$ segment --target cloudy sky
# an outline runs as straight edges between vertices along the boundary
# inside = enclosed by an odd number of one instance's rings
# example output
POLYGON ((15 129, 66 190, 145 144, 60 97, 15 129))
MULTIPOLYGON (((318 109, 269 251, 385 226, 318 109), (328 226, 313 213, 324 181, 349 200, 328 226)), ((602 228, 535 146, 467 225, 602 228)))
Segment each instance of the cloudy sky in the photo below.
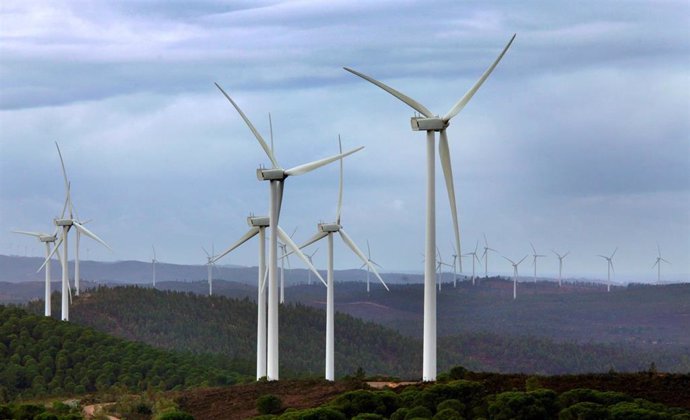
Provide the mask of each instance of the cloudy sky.
MULTIPOLYGON (((336 153, 339 133, 346 148, 364 145, 366 149, 346 159, 343 225, 362 248, 370 240, 373 258, 388 270, 421 271, 424 234, 425 134, 410 131, 411 109, 384 92, 341 69, 347 65, 387 82, 442 115, 463 95, 516 32, 515 43, 486 83, 448 129, 465 253, 486 233, 491 247, 516 260, 531 252, 529 242, 549 257, 540 261, 540 272, 556 273, 557 260, 549 250, 571 251, 565 266, 566 275, 600 278, 606 274, 606 263, 595 255, 618 251, 614 260, 618 281, 654 279, 657 242, 672 265, 663 266, 665 278, 688 281, 690 260, 690 5, 687 1, 475 2, 437 1, 84 1, 8 1, 0 3, 0 233, 0 254, 40 255, 42 249, 33 240, 9 233, 11 229, 52 231, 52 219, 61 211, 64 192, 54 141, 59 141, 72 185, 72 197, 79 216, 115 249, 114 254, 85 239, 82 254, 98 260, 149 259, 155 243, 160 261, 179 263, 203 263, 201 246, 223 248, 247 231, 246 215, 267 213, 268 185, 256 179, 255 168, 270 163, 236 112, 212 84, 220 83, 268 138, 268 113, 272 113, 276 156, 284 168, 336 153)), ((285 230, 298 229, 294 239, 302 242, 315 231, 317 222, 333 220, 337 201, 338 165, 287 180, 281 223, 285 230)), ((447 259, 452 252, 449 206, 440 170, 437 166, 438 244, 447 259)), ((232 264, 256 265, 256 240, 224 260, 232 264)), ((346 248, 336 242, 336 269, 360 265, 346 248)), ((492 254, 490 272, 510 273, 510 264, 492 254)), ((314 260, 324 267, 324 244, 314 260)), ((520 273, 532 271, 525 262, 520 273)))

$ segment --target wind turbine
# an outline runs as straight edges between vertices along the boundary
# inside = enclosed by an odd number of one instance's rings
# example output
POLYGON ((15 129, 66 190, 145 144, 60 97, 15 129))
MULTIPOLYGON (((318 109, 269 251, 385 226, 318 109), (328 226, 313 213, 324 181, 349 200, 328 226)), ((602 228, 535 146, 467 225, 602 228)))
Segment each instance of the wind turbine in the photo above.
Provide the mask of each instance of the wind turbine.
MULTIPOLYGON (((366 279, 367 291, 368 294, 370 291, 370 273, 369 264, 365 263, 359 268, 361 269, 365 267, 367 268, 367 275, 366 279)), ((371 259, 371 254, 370 249, 369 240, 367 240, 367 261, 372 264, 380 268, 383 268, 377 263, 371 259)))
MULTIPOLYGON (((314 255, 318 252, 319 248, 318 247, 315 251, 310 254, 305 254, 311 264, 313 265, 313 261, 312 259, 314 255)), ((308 285, 310 285, 312 284, 311 279, 311 271, 309 270, 307 270, 308 274, 308 285)))
MULTIPOLYGON (((258 234, 259 236, 259 245, 257 289, 257 361, 256 376, 257 380, 267 376, 267 344, 266 340, 267 336, 267 310, 266 269, 265 253, 266 241, 266 235, 265 230, 269 227, 270 223, 269 217, 261 217, 249 216, 246 221, 251 228, 241 238, 224 251, 217 255, 211 258, 210 263, 214 264, 219 260, 258 234)), ((295 250, 300 258, 306 263, 307 267, 315 273, 325 285, 325 282, 307 258, 298 248, 290 238, 282 229, 278 228, 277 231, 278 235, 291 249, 295 250)))
POLYGON ((566 252, 565 254, 561 255, 557 252, 554 249, 552 252, 558 257, 559 261, 559 278, 558 276, 559 287, 563 286, 562 285, 562 275, 563 261, 570 251, 566 252))
MULTIPOLYGON (((341 158, 340 163, 340 176, 338 202, 336 214, 336 221, 331 223, 319 223, 317 226, 317 233, 299 248, 308 246, 324 238, 328 239, 327 301, 326 342, 325 369, 325 380, 334 381, 334 303, 333 234, 338 233, 344 242, 361 261, 372 271, 387 290, 389 290, 387 286, 377 271, 376 268, 359 248, 345 231, 341 223, 341 216, 343 189, 343 162, 341 158)), ((342 153, 342 149, 339 138, 340 153, 342 153)))
POLYGON ((513 298, 515 301, 516 297, 517 284, 518 272, 518 267, 520 263, 524 261, 527 257, 527 254, 526 256, 516 263, 512 260, 504 256, 502 257, 507 260, 512 264, 513 268, 513 298))
POLYGON ((658 256, 653 266, 651 267, 657 266, 657 273, 658 275, 657 280, 657 284, 660 284, 660 274, 661 262, 666 262, 664 263, 672 264, 671 263, 663 258, 662 258, 659 245, 657 243, 658 252, 658 256))
POLYGON ((203 250, 207 257, 207 279, 209 287, 209 296, 212 296, 213 288, 213 269, 215 265, 213 261, 212 261, 215 253, 214 249, 214 245, 212 243, 212 251, 210 255, 207 250, 202 246, 202 250, 203 250))
MULTIPOLYGON (((260 168, 256 170, 256 176, 261 181, 269 181, 270 185, 269 198, 269 217, 271 229, 279 225, 281 203, 283 199, 283 189, 285 180, 290 176, 302 175, 363 149, 365 147, 360 147, 339 155, 333 156, 283 170, 266 142, 232 98, 216 83, 217 87, 237 111, 254 135, 273 165, 270 169, 260 168)), ((278 352, 278 285, 276 275, 278 271, 278 235, 271 235, 268 250, 268 337, 267 380, 272 381, 279 379, 278 352)))
MULTIPOLYGON (((357 148, 342 154, 322 159, 285 170, 279 164, 270 148, 256 129, 239 107, 221 87, 216 83, 217 87, 234 107, 247 125, 272 163, 272 167, 268 169, 260 167, 257 171, 257 178, 262 181, 269 181, 270 185, 269 204, 269 213, 270 226, 273 228, 278 226, 284 186, 285 178, 304 174, 359 151, 364 147, 357 148)), ((269 271, 268 292, 268 325, 267 380, 279 380, 279 349, 278 340, 279 334, 278 311, 279 300, 277 278, 278 255, 277 242, 277 235, 271 234, 269 244, 269 271)))
MULTIPOLYGON (((281 251, 280 266, 280 303, 283 304, 284 302, 284 282, 285 284, 284 277, 285 279, 284 272, 284 265, 286 261, 290 269, 289 257, 287 251, 287 245, 283 242, 279 241, 278 245, 281 251)), ((292 238, 297 230, 297 228, 295 228, 290 236, 292 238)))
MULTIPOLYGON (((464 256, 471 256, 472 260, 472 284, 475 285, 475 261, 480 263, 481 266, 481 261, 477 254, 478 248, 478 242, 477 240, 476 245, 474 251, 469 253, 464 254, 464 256)), ((485 254, 489 248, 485 248, 485 254)))
POLYGON ((437 255, 438 259, 437 264, 437 268, 438 276, 437 274, 438 282, 438 291, 441 291, 442 287, 443 270, 443 266, 450 267, 451 267, 451 265, 444 262, 441 255, 440 251, 437 246, 437 255))
POLYGON ((537 259, 542 257, 546 257, 546 255, 538 254, 532 243, 530 241, 530 245, 533 251, 533 259, 534 273, 533 277, 535 284, 537 281, 537 259))
POLYGON ((60 217, 54 220, 55 225, 62 228, 62 233, 55 245, 51 253, 46 259, 38 271, 48 264, 54 252, 56 253, 61 243, 63 247, 62 280, 61 312, 61 319, 65 321, 69 321, 69 299, 71 299, 71 290, 69 285, 68 254, 68 233, 72 226, 77 230, 77 245, 75 257, 75 283, 78 283, 79 274, 78 241, 81 233, 93 239, 112 251, 111 247, 80 223, 75 217, 71 197, 71 185, 67 177, 64 163, 58 143, 56 142, 56 146, 60 159, 65 187, 66 195, 62 213, 60 217), (68 212, 67 219, 64 215, 68 212))
POLYGON ((611 281, 610 277, 611 273, 613 270, 615 275, 615 272, 612 260, 614 256, 617 251, 617 246, 616 248, 609 258, 608 256, 601 255, 597 255, 599 256, 607 261, 607 292, 610 292, 611 281))
POLYGON ((156 265, 159 261, 157 259, 155 248, 152 244, 152 248, 153 254, 151 262, 152 262, 152 280, 153 286, 155 289, 156 283, 156 265))
POLYGON ((484 233, 484 238, 485 242, 484 251, 482 257, 484 258, 485 272, 485 278, 488 278, 488 251, 498 252, 498 251, 488 246, 488 242, 485 234, 484 233))
MULTIPOLYGON (((464 108, 491 73, 507 51, 514 39, 514 34, 499 56, 462 98, 442 117, 435 115, 427 108, 415 100, 383 83, 345 66, 345 70, 358 76, 379 87, 400 100, 422 115, 411 117, 412 131, 426 131, 427 175, 427 213, 426 220, 424 318, 423 363, 423 381, 435 381, 437 367, 436 358, 436 295, 434 291, 435 275, 436 222, 435 217, 435 133, 439 131, 439 155, 444 175, 454 227, 455 240, 458 252, 461 251, 458 219, 449 149, 446 131, 450 121, 454 117, 464 108)), ((460 261, 460 270, 462 273, 462 265, 460 261)))
MULTIPOLYGON (((459 255, 458 255, 457 251, 454 246, 454 245, 451 244, 453 248, 453 254, 451 255, 453 258, 452 269, 453 267, 453 281, 454 287, 457 287, 457 263, 459 255)), ((459 257, 462 258, 462 256, 459 257)))
MULTIPOLYGON (((57 240, 58 229, 52 235, 44 233, 26 231, 14 230, 13 233, 21 234, 31 236, 36 238, 41 242, 45 244, 46 252, 46 259, 50 258, 52 254, 51 251, 51 247, 57 240)), ((47 318, 51 316, 51 264, 47 263, 45 266, 45 289, 44 298, 45 302, 44 309, 44 314, 47 318)), ((62 265, 62 262, 58 252, 58 259, 62 265)))

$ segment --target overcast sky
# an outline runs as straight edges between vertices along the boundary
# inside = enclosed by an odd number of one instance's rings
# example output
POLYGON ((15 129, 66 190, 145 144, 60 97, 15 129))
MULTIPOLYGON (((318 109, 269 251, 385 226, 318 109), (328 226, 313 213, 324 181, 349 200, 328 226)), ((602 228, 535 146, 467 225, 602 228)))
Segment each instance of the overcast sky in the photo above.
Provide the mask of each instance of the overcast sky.
MULTIPOLYGON (((84 238, 82 255, 99 260, 150 259, 153 243, 162 262, 204 263, 203 246, 223 249, 245 232, 247 214, 268 214, 268 184, 256 180, 255 168, 271 164, 244 123, 212 83, 220 83, 268 139, 268 112, 272 114, 277 159, 286 168, 336 153, 339 133, 345 148, 367 146, 346 160, 342 225, 363 249, 370 240, 373 258, 387 270, 422 271, 425 209, 425 135, 410 130, 411 109, 381 90, 341 69, 350 65, 404 92, 442 116, 465 93, 516 32, 516 41, 492 75, 448 129, 464 252, 472 251, 485 232, 492 247, 514 260, 531 253, 529 242, 549 257, 539 261, 541 274, 556 274, 558 265, 551 249, 572 253, 565 261, 565 275, 606 278, 606 263, 595 254, 615 254, 616 281, 654 280, 657 242, 672 265, 663 265, 663 278, 687 281, 690 270, 690 5, 687 1, 473 2, 441 1, 71 1, 2 1, 0 9, 0 254, 40 255, 38 242, 9 233, 13 229, 53 231, 52 218, 60 213, 65 193, 54 141, 59 141, 71 181, 73 202, 80 218, 115 249, 114 254, 84 238)), ((317 222, 334 220, 339 170, 333 165, 287 180, 280 224, 301 243, 315 232, 317 222)), ((442 174, 437 163, 437 206, 438 244, 446 259, 451 255, 451 219, 442 174)), ((229 264, 256 265, 256 239, 224 260, 229 264)), ((353 255, 336 239, 336 269, 360 266, 353 255)), ((509 263, 492 253, 488 268, 495 273, 511 273, 509 263)), ((325 242, 314 261, 325 267, 325 242)), ((526 261, 519 272, 527 275, 533 268, 526 261)))

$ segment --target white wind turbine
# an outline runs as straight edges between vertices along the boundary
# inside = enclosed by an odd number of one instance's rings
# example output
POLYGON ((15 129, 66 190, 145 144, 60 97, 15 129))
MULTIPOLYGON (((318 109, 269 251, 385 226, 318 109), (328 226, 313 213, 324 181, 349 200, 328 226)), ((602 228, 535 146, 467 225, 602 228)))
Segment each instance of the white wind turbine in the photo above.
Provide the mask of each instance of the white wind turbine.
POLYGON ((530 245, 533 251, 533 259, 534 273, 533 277, 535 284, 537 281, 537 259, 542 257, 546 257, 546 255, 538 254, 532 243, 530 241, 530 245))
MULTIPOLYGON (((258 234, 259 236, 259 246, 257 288, 257 361, 256 376, 257 380, 267 376, 267 301, 266 278, 267 270, 265 258, 266 254, 265 250, 266 244, 266 228, 269 227, 270 221, 268 217, 259 217, 251 216, 247 218, 247 222, 250 228, 241 238, 227 249, 216 256, 211 257, 210 263, 214 264, 219 260, 258 234)), ((308 258, 301 252, 291 239, 283 230, 278 227, 278 235, 292 250, 297 252, 298 256, 303 260, 309 269, 315 273, 325 285, 325 282, 310 262, 308 258)))
POLYGON ((658 256, 652 268, 657 267, 657 284, 660 284, 660 276, 661 262, 664 262, 668 264, 672 264, 670 262, 664 259, 661 255, 660 247, 657 243, 658 252, 658 256))
MULTIPOLYGON (((444 175, 454 227, 455 240, 458 252, 461 251, 458 219, 449 149, 446 131, 450 121, 454 117, 464 108, 491 73, 507 51, 515 38, 514 34, 499 56, 460 100, 442 117, 435 115, 427 108, 415 100, 375 79, 349 68, 344 69, 368 81, 396 97, 422 115, 411 117, 412 131, 426 131, 427 175, 427 214, 426 219, 424 317, 423 362, 423 381, 434 381, 436 377, 437 366, 436 359, 436 295, 434 291, 435 275, 436 222, 435 217, 435 133, 439 131, 439 155, 444 175)), ((460 261, 460 270, 462 273, 462 265, 460 261)))
MULTIPOLYGON (((313 256, 318 252, 319 248, 317 248, 310 254, 305 254, 311 264, 313 265, 313 256)), ((311 271, 309 270, 307 270, 308 276, 308 285, 310 285, 312 284, 311 275, 311 271)))
MULTIPOLYGON (((308 246, 324 238, 328 238, 327 300, 326 344, 325 367, 325 380, 334 381, 334 271, 333 266, 334 262, 333 251, 333 234, 338 233, 344 242, 361 261, 372 271, 387 290, 389 290, 387 286, 377 271, 376 268, 365 255, 356 245, 349 235, 345 231, 341 223, 342 196, 343 194, 343 162, 341 158, 340 163, 340 176, 338 201, 336 213, 336 221, 331 223, 319 223, 317 226, 317 233, 299 248, 308 246)), ((342 146, 340 150, 342 154, 342 146)))
POLYGON ((561 255, 557 252, 555 250, 551 251, 558 257, 559 261, 559 278, 558 276, 559 287, 563 286, 562 285, 562 275, 563 261, 565 258, 569 253, 569 251, 562 255, 561 255))
POLYGON ((156 285, 156 266, 159 261, 157 259, 155 247, 156 246, 152 245, 152 250, 153 254, 151 262, 152 262, 152 282, 154 289, 156 285))
POLYGON ((601 255, 597 255, 599 256, 607 261, 607 292, 610 292, 611 280, 611 271, 615 272, 612 260, 614 256, 617 251, 617 246, 616 248, 609 258, 608 256, 601 255))
MULTIPOLYGON (((371 292, 370 291, 370 272, 369 265, 365 261, 360 268, 361 269, 365 267, 367 268, 367 275, 366 279, 367 293, 371 292)), ((367 259, 368 263, 369 263, 376 266, 380 268, 383 268, 371 258, 371 253, 370 249, 369 240, 367 240, 367 259)))
POLYGON ((519 264, 524 261, 527 257, 527 254, 526 256, 516 263, 512 260, 504 256, 502 257, 507 260, 512 264, 513 268, 513 298, 515 301, 517 294, 517 288, 518 268, 519 264))
POLYGON ((209 296, 212 296, 213 290, 213 270, 216 264, 212 261, 215 254, 214 248, 214 244, 212 242, 212 251, 210 255, 207 250, 202 246, 202 250, 203 250, 207 257, 207 264, 206 262, 207 270, 207 279, 209 287, 209 296))
MULTIPOLYGON (((55 233, 51 235, 45 233, 25 231, 15 230, 12 232, 30 236, 37 238, 41 242, 45 244, 46 250, 46 259, 50 258, 52 254, 51 251, 51 247, 57 240, 57 236, 58 230, 56 229, 55 233)), ((45 302, 44 307, 44 314, 47 318, 51 316, 51 264, 47 263, 45 266, 45 289, 44 298, 45 302)), ((62 259, 60 258, 59 251, 56 251, 58 259, 62 265, 62 259)))
POLYGON ((484 258, 485 274, 485 278, 488 278, 488 252, 490 251, 494 252, 498 252, 498 251, 488 246, 488 242, 485 234, 484 233, 484 238, 485 242, 484 251, 482 257, 484 258))
POLYGON ((457 271, 458 257, 462 258, 462 256, 459 256, 456 249, 455 248, 453 244, 452 246, 453 250, 453 254, 451 255, 453 258, 452 269, 453 267, 453 281, 454 287, 457 287, 457 271))
MULTIPOLYGON (((286 261, 289 269, 290 267, 289 258, 287 250, 287 244, 283 242, 279 241, 278 245, 281 251, 280 266, 280 303, 283 304, 284 302, 284 291, 285 277, 285 273, 284 266, 286 261)), ((298 228, 295 228, 290 236, 292 238, 296 232, 298 228)))
POLYGON ((443 271, 443 267, 451 267, 451 265, 443 261, 442 256, 437 246, 437 259, 438 257, 437 266, 438 291, 441 291, 442 287, 443 271))
MULTIPOLYGON (((475 285, 475 262, 478 262, 481 266, 481 261, 477 254, 478 248, 478 242, 477 240, 476 245, 474 251, 469 253, 464 254, 464 256, 470 256, 472 259, 472 284, 475 285)), ((489 248, 485 248, 485 253, 486 253, 489 248)))
POLYGON ((71 185, 67 177, 64 163, 59 146, 56 141, 56 146, 60 159, 65 187, 66 193, 64 206, 60 218, 54 220, 55 225, 62 228, 62 233, 55 245, 52 252, 46 259, 38 271, 39 271, 47 264, 54 253, 56 253, 61 243, 63 246, 62 264, 61 319, 69 322, 69 300, 71 297, 71 289, 69 284, 68 255, 68 233, 72 226, 77 230, 77 238, 75 260, 75 282, 78 286, 79 270, 79 240, 81 233, 100 243, 108 249, 113 251, 105 242, 89 230, 80 222, 75 218, 71 197, 71 185), (68 212, 67 219, 64 215, 68 212))
MULTIPOLYGON (((269 219, 271 228, 278 226, 285 179, 291 176, 302 175, 363 149, 363 146, 346 153, 322 159, 285 170, 279 164, 270 148, 260 134, 238 106, 222 88, 216 83, 217 87, 234 107, 247 125, 272 163, 272 168, 268 169, 261 168, 257 169, 257 179, 270 182, 269 206, 269 219)), ((279 347, 278 343, 279 331, 278 315, 279 295, 277 280, 278 254, 277 235, 271 234, 269 244, 269 255, 268 308, 267 380, 279 380, 279 347)))

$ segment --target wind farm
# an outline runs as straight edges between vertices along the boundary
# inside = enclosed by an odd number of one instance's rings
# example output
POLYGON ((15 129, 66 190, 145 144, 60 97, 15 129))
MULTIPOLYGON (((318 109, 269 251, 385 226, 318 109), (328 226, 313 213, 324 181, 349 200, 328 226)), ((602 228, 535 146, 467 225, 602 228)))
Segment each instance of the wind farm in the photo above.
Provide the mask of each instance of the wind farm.
MULTIPOLYGON (((550 375, 611 375, 598 389, 629 393, 636 410, 652 410, 639 399, 682 408, 660 381, 644 392, 616 374, 647 374, 649 378, 687 374, 686 301, 690 276, 689 142, 684 57, 682 10, 676 5, 633 5, 622 15, 599 3, 586 13, 565 14, 527 3, 519 16, 512 5, 392 5, 271 2, 266 4, 143 5, 137 0, 127 7, 94 5, 91 13, 58 3, 41 15, 20 3, 1 10, 4 71, 0 76, 0 231, 0 331, 0 356, 9 368, 0 373, 0 416, 16 416, 16 406, 45 397, 94 401, 95 407, 63 408, 76 416, 131 418, 125 393, 149 409, 142 418, 159 418, 168 407, 202 418, 308 415, 334 410, 349 418, 370 413, 386 418, 476 418, 519 417, 506 402, 510 391, 531 407, 544 403, 533 394, 543 387, 555 391, 549 419, 579 414, 563 393, 588 383, 581 377, 566 386, 550 375), (432 393, 438 386, 461 387, 460 380, 481 384, 482 398, 448 394, 463 405, 421 398, 402 399, 403 389, 432 393), (379 386, 393 399, 366 412, 349 407, 383 398, 379 386), (211 388, 233 388, 238 396, 219 399, 211 388), (659 21, 667 21, 668 36, 661 37, 659 21), (444 103, 451 108, 441 115, 431 111, 444 103), (267 122, 253 117, 269 111, 267 122)), ((611 418, 626 407, 607 402, 596 408, 611 418)), ((44 412, 59 415, 46 401, 44 412)))

